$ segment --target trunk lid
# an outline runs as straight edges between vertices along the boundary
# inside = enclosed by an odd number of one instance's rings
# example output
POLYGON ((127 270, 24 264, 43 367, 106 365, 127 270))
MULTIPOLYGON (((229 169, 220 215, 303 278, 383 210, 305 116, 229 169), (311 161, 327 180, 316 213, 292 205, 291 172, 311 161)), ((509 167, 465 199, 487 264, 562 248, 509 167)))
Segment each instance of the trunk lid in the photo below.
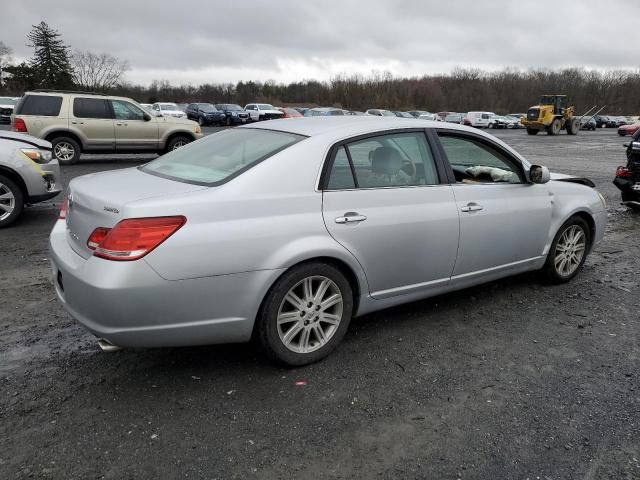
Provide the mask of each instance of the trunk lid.
POLYGON ((74 251, 84 258, 89 258, 93 252, 87 246, 87 240, 96 227, 101 227, 111 228, 124 218, 123 212, 125 205, 131 202, 154 197, 163 197, 182 194, 208 188, 202 186, 194 185, 170 180, 144 173, 136 168, 125 169, 86 175, 76 178, 70 182, 67 194, 68 206, 66 221, 67 227, 67 240, 74 251))

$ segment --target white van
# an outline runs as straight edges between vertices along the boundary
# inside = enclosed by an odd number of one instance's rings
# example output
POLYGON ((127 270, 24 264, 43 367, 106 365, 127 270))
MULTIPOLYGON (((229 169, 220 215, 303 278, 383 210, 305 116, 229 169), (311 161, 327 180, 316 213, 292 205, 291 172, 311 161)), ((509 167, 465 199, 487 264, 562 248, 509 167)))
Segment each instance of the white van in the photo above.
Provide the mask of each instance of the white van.
POLYGON ((471 126, 479 128, 488 128, 490 119, 494 114, 493 112, 479 111, 473 111, 467 113, 466 118, 471 126))

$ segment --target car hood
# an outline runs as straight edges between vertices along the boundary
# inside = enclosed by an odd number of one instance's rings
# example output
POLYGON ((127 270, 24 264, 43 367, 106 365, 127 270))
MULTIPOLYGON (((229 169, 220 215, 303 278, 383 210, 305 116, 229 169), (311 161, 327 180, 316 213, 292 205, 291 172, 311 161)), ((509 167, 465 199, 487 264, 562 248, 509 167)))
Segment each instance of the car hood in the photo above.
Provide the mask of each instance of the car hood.
POLYGON ((155 117, 158 122, 176 124, 186 126, 191 129, 199 128, 195 121, 189 120, 185 117, 162 116, 164 117, 155 117))
POLYGON ((284 115, 284 113, 278 110, 260 110, 260 114, 261 113, 273 114, 284 115))
POLYGON ((594 188, 595 184, 589 179, 585 177, 582 177, 564 174, 552 172, 550 174, 552 181, 561 181, 582 184, 594 188))
POLYGON ((186 115, 185 112, 184 112, 180 110, 162 110, 161 112, 164 116, 164 114, 169 115, 175 115, 177 114, 182 115, 186 115))
POLYGON ((4 139, 22 142, 27 144, 41 148, 47 149, 51 149, 52 146, 50 142, 33 136, 21 133, 11 131, 3 130, 0 133, 0 139, 4 139))

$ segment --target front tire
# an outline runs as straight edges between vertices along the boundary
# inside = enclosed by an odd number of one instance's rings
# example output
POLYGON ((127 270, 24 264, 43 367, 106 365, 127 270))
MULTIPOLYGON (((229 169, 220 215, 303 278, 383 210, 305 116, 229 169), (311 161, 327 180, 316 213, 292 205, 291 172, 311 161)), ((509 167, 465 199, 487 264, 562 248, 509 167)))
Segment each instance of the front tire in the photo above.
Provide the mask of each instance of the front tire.
POLYGON ((266 296, 255 326, 254 336, 267 356, 276 362, 291 366, 300 366, 316 362, 330 354, 342 340, 349 326, 353 309, 353 292, 348 280, 339 269, 330 264, 319 262, 311 262, 294 267, 285 273, 274 285, 266 296))
POLYGON ((174 137, 169 141, 167 145, 166 150, 168 152, 175 150, 181 147, 186 145, 192 141, 192 139, 188 137, 184 136, 177 136, 175 137, 174 137))
POLYGON ((586 221, 581 217, 575 216, 566 221, 560 228, 550 248, 545 265, 542 270, 547 280, 553 283, 563 283, 568 282, 576 276, 584 264, 590 244, 591 238, 590 229, 586 221))
POLYGON ((560 133, 562 125, 560 120, 559 118, 555 118, 552 122, 547 129, 548 136, 549 135, 557 135, 560 133))
POLYGON ((24 207, 24 196, 22 191, 19 186, 6 176, 0 175, 0 229, 8 226, 18 218, 22 212, 24 207))
POLYGON ((205 126, 205 122, 203 118, 204 117, 199 117, 198 119, 198 123, 200 127, 204 127, 205 126))
POLYGON ((571 118, 568 122, 568 124, 566 128, 567 134, 572 135, 577 135, 580 129, 579 119, 575 118, 571 118))
POLYGON ((74 164, 79 161, 81 153, 81 148, 76 140, 70 137, 60 136, 62 137, 57 137, 51 140, 52 144, 52 151, 53 155, 61 165, 74 164))

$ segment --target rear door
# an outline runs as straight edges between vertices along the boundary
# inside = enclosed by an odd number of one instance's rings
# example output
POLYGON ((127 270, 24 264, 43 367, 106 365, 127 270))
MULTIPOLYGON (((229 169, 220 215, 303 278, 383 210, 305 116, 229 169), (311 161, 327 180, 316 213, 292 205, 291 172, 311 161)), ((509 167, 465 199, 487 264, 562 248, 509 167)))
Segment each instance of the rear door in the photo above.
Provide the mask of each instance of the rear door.
POLYGON ((155 150, 160 148, 159 141, 158 121, 164 121, 161 119, 154 119, 149 116, 140 108, 132 103, 125 100, 110 100, 114 115, 116 149, 125 151, 134 150, 155 150))
POLYGON ((440 182, 442 171, 438 168, 428 144, 424 130, 417 130, 373 135, 334 145, 323 179, 323 213, 326 226, 332 236, 355 256, 364 269, 372 297, 383 298, 440 288, 448 283, 456 259, 459 228, 458 214, 451 186, 440 182))
POLYGON ((72 109, 70 119, 70 125, 73 130, 80 130, 86 139, 86 147, 90 149, 96 149, 113 150, 115 147, 115 133, 113 116, 107 100, 103 98, 87 97, 73 97, 72 109))
POLYGON ((552 198, 547 184, 534 184, 528 183, 520 161, 496 144, 485 138, 471 133, 438 130, 438 137, 444 154, 453 171, 456 181, 452 186, 460 216, 460 246, 453 277, 481 274, 486 271, 512 267, 517 264, 535 260, 541 257, 548 238, 552 212, 552 198))

